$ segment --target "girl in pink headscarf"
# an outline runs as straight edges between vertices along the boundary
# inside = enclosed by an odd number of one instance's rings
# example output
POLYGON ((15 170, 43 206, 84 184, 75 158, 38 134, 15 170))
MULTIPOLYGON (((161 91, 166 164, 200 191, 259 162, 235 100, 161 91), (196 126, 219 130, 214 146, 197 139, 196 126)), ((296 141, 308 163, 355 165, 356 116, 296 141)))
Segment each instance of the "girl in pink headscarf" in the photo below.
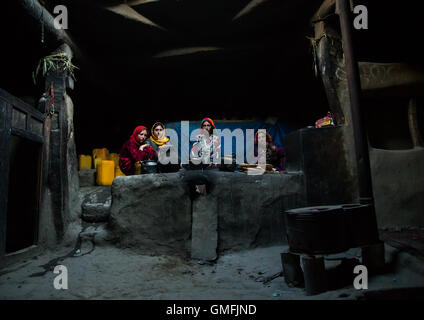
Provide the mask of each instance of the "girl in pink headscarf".
POLYGON ((145 126, 137 126, 133 132, 130 138, 125 142, 120 151, 119 164, 121 171, 126 175, 130 175, 134 174, 135 168, 135 163, 147 160, 157 159, 157 155, 155 150, 150 146, 146 144, 148 136, 147 129, 145 126))

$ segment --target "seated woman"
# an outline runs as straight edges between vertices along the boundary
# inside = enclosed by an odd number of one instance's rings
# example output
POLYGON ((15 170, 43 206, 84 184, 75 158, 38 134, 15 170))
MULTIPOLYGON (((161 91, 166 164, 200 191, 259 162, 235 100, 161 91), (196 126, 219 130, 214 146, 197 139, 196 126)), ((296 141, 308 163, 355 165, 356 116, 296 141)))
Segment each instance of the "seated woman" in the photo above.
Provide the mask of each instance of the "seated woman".
POLYGON ((151 131, 151 135, 147 142, 156 152, 158 152, 160 148, 168 144, 170 140, 168 137, 166 137, 164 125, 160 122, 157 122, 152 126, 151 131))
POLYGON ((258 153, 258 142, 263 144, 267 146, 264 151, 266 159, 266 163, 272 165, 278 171, 285 170, 285 155, 284 148, 275 144, 272 137, 268 133, 260 132, 258 131, 255 135, 254 146, 255 144, 255 153, 254 151, 255 156, 260 156, 258 153))
POLYGON ((160 149, 165 152, 168 157, 170 157, 171 148, 174 148, 170 143, 170 139, 166 135, 165 130, 165 126, 160 122, 156 122, 151 129, 151 135, 147 142, 156 152, 158 155, 159 160, 158 165, 158 172, 174 172, 179 170, 180 168, 179 162, 177 158, 173 159, 178 163, 173 163, 173 162, 165 164, 161 163, 160 154, 160 149))
POLYGON ((156 152, 151 146, 147 144, 147 136, 148 138, 147 128, 144 126, 139 126, 135 128, 129 140, 125 142, 121 149, 119 157, 119 166, 122 172, 126 175, 133 175, 135 172, 135 162, 141 162, 145 160, 156 160, 157 156, 156 152))
POLYGON ((217 166, 217 163, 220 158, 221 149, 221 145, 219 136, 215 135, 213 131, 215 127, 213 120, 209 118, 204 118, 201 123, 201 127, 200 134, 196 137, 196 141, 193 145, 191 152, 191 159, 197 163, 202 162, 201 167, 213 167, 217 166), (214 164, 213 162, 217 162, 214 164))

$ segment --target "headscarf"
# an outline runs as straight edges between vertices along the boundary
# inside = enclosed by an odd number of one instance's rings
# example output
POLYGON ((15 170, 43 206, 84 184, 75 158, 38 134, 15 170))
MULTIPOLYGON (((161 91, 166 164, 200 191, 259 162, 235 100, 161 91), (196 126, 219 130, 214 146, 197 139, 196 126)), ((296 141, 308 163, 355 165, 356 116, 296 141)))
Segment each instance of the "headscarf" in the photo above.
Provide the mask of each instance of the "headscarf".
MULTIPOLYGON (((266 134, 266 140, 271 143, 273 142, 273 138, 271 136, 267 131, 266 134)), ((254 142, 255 145, 259 144, 258 143, 258 135, 259 131, 257 131, 255 135, 254 142)))
POLYGON ((151 131, 151 135, 150 140, 157 144, 159 148, 160 148, 167 143, 170 140, 167 136, 166 138, 165 127, 161 122, 157 122, 152 126, 151 131), (158 125, 162 126, 163 130, 163 137, 162 139, 158 139, 155 135, 154 132, 154 128, 158 125))
POLYGON ((134 129, 133 133, 130 138, 137 146, 140 146, 140 142, 139 142, 137 137, 140 132, 144 130, 147 132, 147 127, 143 126, 138 126, 134 129))
POLYGON ((202 127, 204 122, 207 121, 211 124, 213 130, 214 128, 215 130, 215 126, 213 120, 210 118, 204 118, 201 122, 201 129, 202 127))

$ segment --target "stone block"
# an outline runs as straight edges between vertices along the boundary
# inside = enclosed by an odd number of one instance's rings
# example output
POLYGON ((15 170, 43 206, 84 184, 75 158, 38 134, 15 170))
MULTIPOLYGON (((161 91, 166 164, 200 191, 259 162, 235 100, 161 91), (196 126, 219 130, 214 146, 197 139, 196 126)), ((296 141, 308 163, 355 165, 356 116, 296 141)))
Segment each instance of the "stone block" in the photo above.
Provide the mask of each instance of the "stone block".
POLYGON ((79 178, 79 186, 82 187, 87 187, 96 186, 96 169, 91 169, 89 170, 81 170, 78 172, 79 178))
POLYGON ((107 186, 99 186, 88 189, 90 190, 85 196, 81 206, 82 208, 82 213, 81 217, 84 221, 89 222, 104 222, 108 220, 110 214, 111 200, 111 187, 107 186))
POLYGON ((209 261, 214 261, 217 257, 218 226, 218 217, 217 212, 218 204, 215 197, 206 195, 207 196, 202 195, 193 200, 192 225, 192 229, 191 258, 198 259, 209 261))
POLYGON ((144 254, 189 254, 190 250, 191 222, 191 201, 187 184, 182 182, 183 174, 179 172, 175 173, 155 174, 146 174, 121 177, 117 177, 112 184, 112 200, 110 223, 110 228, 120 247, 127 247, 136 248, 144 254))

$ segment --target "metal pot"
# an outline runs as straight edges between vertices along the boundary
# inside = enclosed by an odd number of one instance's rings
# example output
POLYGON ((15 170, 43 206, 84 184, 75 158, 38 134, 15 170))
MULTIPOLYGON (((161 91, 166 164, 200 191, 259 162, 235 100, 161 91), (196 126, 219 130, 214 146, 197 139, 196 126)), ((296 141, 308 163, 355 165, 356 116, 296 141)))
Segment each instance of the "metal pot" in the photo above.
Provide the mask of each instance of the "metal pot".
POLYGON ((141 168, 141 172, 146 174, 153 173, 157 173, 157 162, 153 160, 146 160, 142 162, 141 168))

